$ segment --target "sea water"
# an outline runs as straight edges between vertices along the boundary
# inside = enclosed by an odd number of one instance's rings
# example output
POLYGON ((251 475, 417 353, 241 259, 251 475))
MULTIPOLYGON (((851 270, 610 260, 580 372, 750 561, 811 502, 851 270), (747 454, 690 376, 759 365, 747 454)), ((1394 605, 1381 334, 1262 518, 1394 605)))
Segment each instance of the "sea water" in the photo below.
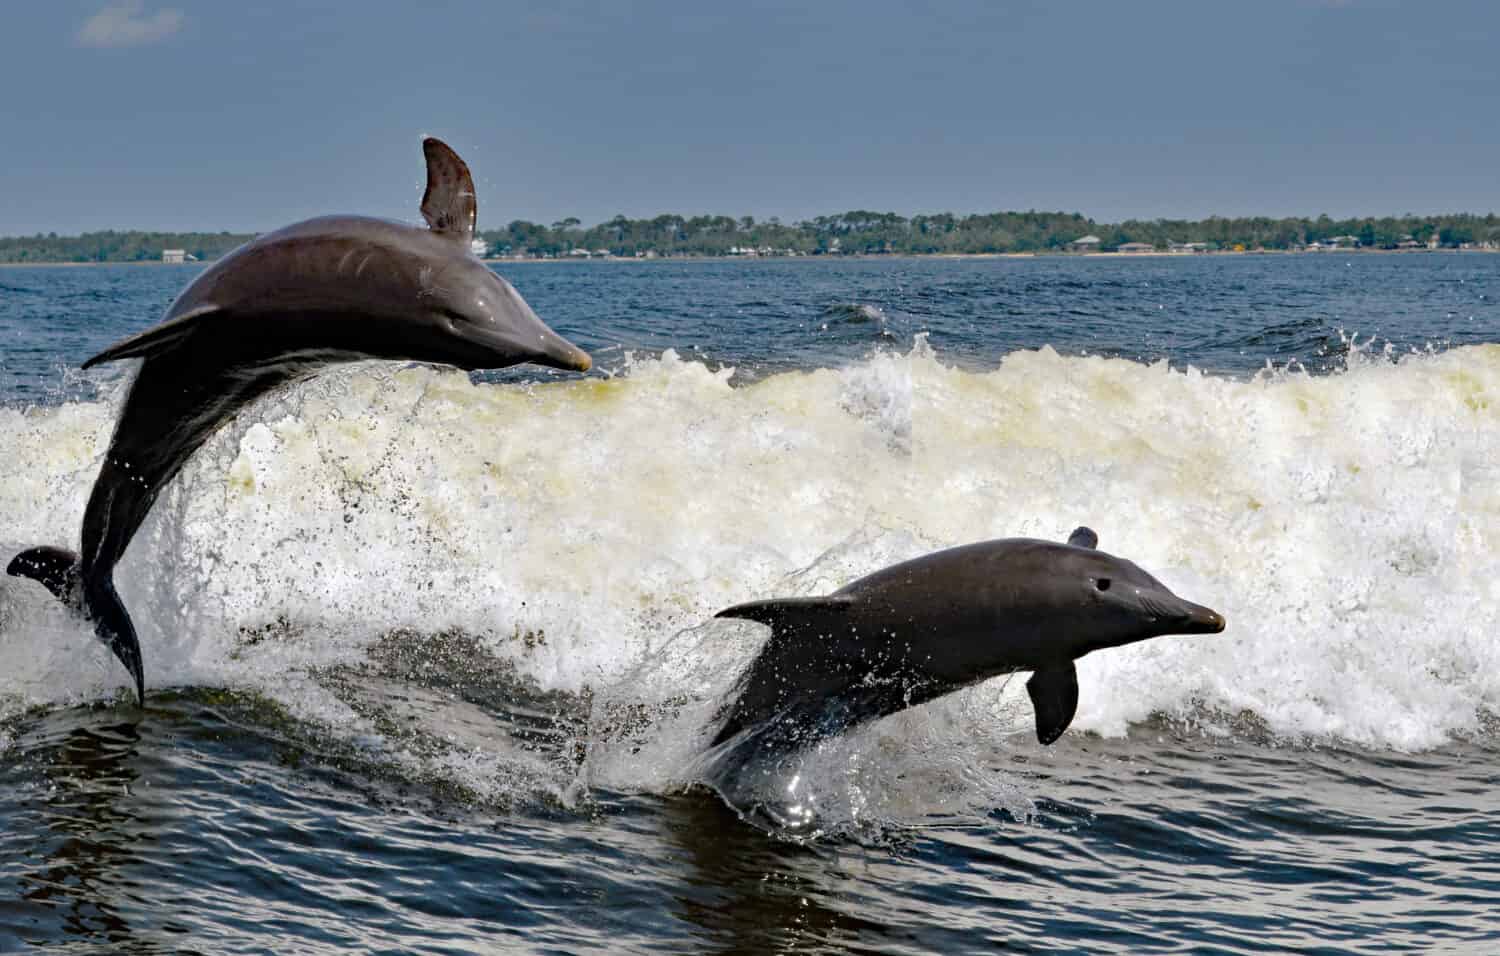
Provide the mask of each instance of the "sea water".
MULTIPOLYGON (((94 943, 115 951, 881 951, 1222 949, 1487 951, 1499 944, 1500 564, 1500 256, 1331 254, 1322 256, 496 264, 552 327, 594 353, 599 371, 586 377, 526 368, 483 374, 372 361, 333 369, 246 410, 195 456, 159 501, 115 575, 140 632, 150 698, 143 713, 131 703, 125 671, 82 623, 31 581, 0 581, 0 948, 94 943), (1037 745, 1023 679, 999 679, 888 718, 710 790, 702 758, 720 708, 767 632, 712 613, 744 599, 825 593, 877 568, 957 543, 1015 535, 1061 539, 1081 523, 1181 594, 1227 616, 1223 635, 1164 638, 1083 658, 1077 719, 1054 747, 1037 745)), ((155 321, 198 266, 0 269, 0 551, 77 543, 82 511, 134 367, 74 372, 85 357, 155 321)))

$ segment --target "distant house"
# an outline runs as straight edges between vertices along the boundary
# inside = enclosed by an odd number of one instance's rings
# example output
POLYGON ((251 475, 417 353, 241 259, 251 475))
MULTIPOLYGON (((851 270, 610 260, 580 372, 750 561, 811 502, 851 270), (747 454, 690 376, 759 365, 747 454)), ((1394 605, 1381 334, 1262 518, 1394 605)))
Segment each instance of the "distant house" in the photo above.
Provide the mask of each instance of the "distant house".
POLYGON ((1068 246, 1071 250, 1079 252, 1090 252, 1097 251, 1101 244, 1102 240, 1098 237, 1094 235, 1087 235, 1069 242, 1068 246))
POLYGON ((1169 243, 1169 251, 1175 253, 1183 254, 1194 253, 1203 253, 1208 251, 1208 247, 1207 243, 1201 242, 1194 242, 1180 243, 1173 241, 1169 243))
POLYGON ((1131 242, 1122 244, 1117 247, 1117 251, 1124 253, 1131 254, 1148 253, 1156 250, 1153 244, 1141 242, 1131 242))
POLYGON ((481 238, 473 238, 470 244, 472 254, 479 258, 484 258, 488 256, 490 252, 490 246, 488 242, 481 238))
POLYGON ((198 261, 196 257, 189 254, 183 249, 163 249, 161 255, 161 261, 166 264, 182 264, 186 262, 198 261))
POLYGON ((1435 229, 1429 237, 1427 244, 1427 248, 1430 250, 1435 250, 1439 248, 1440 244, 1440 235, 1435 229))

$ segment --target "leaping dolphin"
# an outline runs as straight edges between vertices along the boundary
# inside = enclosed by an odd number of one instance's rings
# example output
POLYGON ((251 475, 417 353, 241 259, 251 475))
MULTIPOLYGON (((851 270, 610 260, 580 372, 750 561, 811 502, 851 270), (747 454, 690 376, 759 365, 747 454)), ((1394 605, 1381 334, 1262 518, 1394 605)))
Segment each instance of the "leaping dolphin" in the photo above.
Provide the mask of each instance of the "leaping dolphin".
POLYGON ((995 540, 944 550, 892 566, 859 579, 828 596, 755 601, 721 610, 715 617, 748 619, 771 626, 771 636, 738 684, 739 694, 712 743, 739 764, 757 755, 787 753, 854 726, 914 706, 995 676, 1026 670, 1034 671, 1026 686, 1035 710, 1037 739, 1046 746, 1067 729, 1076 711, 1078 690, 1075 660, 1089 653, 1164 635, 1215 633, 1224 630, 1225 619, 1212 609, 1181 599, 1133 562, 1096 550, 1097 534, 1080 526, 1066 544, 1025 538, 995 540))
POLYGON ((428 176, 421 209, 429 229, 361 216, 329 216, 296 223, 241 245, 198 276, 175 300, 161 323, 90 358, 82 367, 128 358, 144 359, 124 403, 84 514, 80 555, 52 546, 29 549, 11 560, 7 573, 32 578, 93 619, 95 631, 132 674, 140 703, 144 703, 143 665, 135 628, 113 584, 113 570, 158 496, 196 450, 247 403, 333 363, 373 358, 438 363, 469 370, 531 363, 584 372, 592 366, 589 355, 550 330, 514 289, 470 253, 477 211, 473 181, 466 165, 446 144, 429 136, 422 141, 428 176))

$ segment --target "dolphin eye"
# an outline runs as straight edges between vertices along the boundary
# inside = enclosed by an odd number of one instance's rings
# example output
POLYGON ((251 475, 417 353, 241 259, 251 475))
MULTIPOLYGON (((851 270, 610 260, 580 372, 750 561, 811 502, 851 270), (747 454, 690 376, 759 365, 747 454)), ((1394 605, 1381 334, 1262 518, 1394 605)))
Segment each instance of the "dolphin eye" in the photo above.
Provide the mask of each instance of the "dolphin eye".
POLYGON ((1101 592, 1109 590, 1112 583, 1110 578, 1098 578, 1095 582, 1096 589, 1101 592))
POLYGON ((448 308, 442 308, 439 313, 447 324, 450 331, 456 331, 465 327, 471 324, 468 318, 455 310, 448 308))

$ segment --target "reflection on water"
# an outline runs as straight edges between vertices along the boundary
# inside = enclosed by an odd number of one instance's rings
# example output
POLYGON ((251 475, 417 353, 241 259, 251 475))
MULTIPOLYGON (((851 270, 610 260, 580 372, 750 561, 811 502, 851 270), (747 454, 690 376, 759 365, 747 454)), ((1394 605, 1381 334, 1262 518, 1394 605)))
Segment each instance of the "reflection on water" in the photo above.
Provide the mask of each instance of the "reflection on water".
POLYGON ((8 869, 14 866, 19 897, 14 915, 19 939, 34 941, 63 935, 108 942, 133 952, 143 951, 128 919, 121 912, 123 899, 144 893, 141 842, 151 840, 151 830, 131 792, 141 778, 139 719, 113 723, 119 714, 102 715, 87 710, 49 718, 40 734, 20 738, 25 760, 4 764, 0 784, 15 795, 7 816, 7 836, 0 839, 8 869))
POLYGON ((701 789, 670 797, 599 792, 575 806, 472 804, 464 792, 403 778, 378 755, 325 754, 305 733, 253 702, 196 691, 159 694, 149 712, 91 707, 30 716, 3 728, 16 741, 0 758, 0 885, 16 889, 0 906, 0 950, 80 941, 115 952, 208 951, 563 951, 763 953, 912 952, 1205 949, 1247 953, 1331 946, 1344 951, 1457 948, 1483 952, 1500 939, 1493 913, 1500 894, 1497 750, 1489 743, 1463 743, 1411 757, 1330 747, 1295 747, 1259 738, 1251 727, 1222 736, 1153 721, 1116 740, 1071 733, 1049 750, 1024 741, 991 752, 978 772, 1004 776, 1035 797, 1035 817, 949 818, 808 845, 768 837, 701 789))
POLYGON ((861 940, 878 939, 884 931, 880 923, 857 916, 828 898, 833 890, 827 879, 840 871, 845 856, 857 859, 867 851, 855 846, 844 851, 767 839, 760 831, 744 823, 715 796, 700 790, 660 806, 661 836, 686 865, 681 886, 675 893, 676 915, 687 925, 701 930, 705 953, 789 953, 843 949, 861 940))

